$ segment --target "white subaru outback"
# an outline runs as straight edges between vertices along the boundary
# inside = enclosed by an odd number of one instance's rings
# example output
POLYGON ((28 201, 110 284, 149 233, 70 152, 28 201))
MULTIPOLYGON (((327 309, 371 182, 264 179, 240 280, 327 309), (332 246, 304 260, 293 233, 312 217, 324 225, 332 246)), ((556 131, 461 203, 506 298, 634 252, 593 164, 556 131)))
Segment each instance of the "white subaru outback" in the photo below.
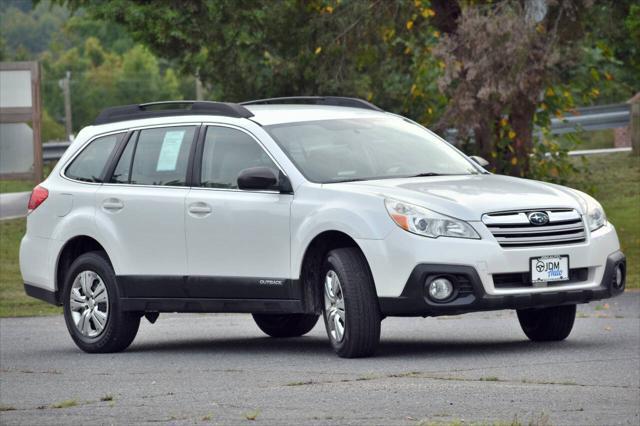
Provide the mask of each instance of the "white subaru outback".
POLYGON ((272 337, 296 337, 311 331, 322 313, 330 342, 339 357, 371 356, 379 342, 381 320, 388 316, 439 316, 486 310, 515 309, 524 333, 533 341, 563 340, 572 330, 577 304, 612 297, 624 291, 626 265, 615 230, 597 201, 587 194, 561 186, 487 173, 480 158, 470 158, 422 126, 359 99, 334 97, 273 98, 239 104, 208 102, 157 103, 110 108, 100 113, 94 125, 83 129, 46 180, 32 191, 25 235, 19 253, 26 294, 64 307, 65 322, 75 343, 86 352, 121 352, 133 342, 142 316, 154 323, 160 312, 251 312, 259 328, 272 337))

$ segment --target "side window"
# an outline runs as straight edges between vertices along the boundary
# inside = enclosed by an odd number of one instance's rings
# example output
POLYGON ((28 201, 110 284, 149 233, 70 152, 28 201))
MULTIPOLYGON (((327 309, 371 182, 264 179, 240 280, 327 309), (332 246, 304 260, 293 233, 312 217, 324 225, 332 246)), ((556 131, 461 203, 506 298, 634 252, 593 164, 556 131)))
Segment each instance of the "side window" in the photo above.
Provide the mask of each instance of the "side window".
POLYGON ((202 187, 237 189, 237 179, 241 171, 248 168, 261 166, 273 168, 277 175, 278 169, 260 145, 246 133, 231 128, 211 126, 207 128, 202 160, 201 183, 202 187))
POLYGON ((122 154, 114 171, 111 182, 145 185, 174 186, 186 186, 188 161, 196 127, 168 127, 150 129, 139 131, 136 138, 132 138, 122 154))
POLYGON ((88 182, 100 182, 107 162, 117 143, 125 134, 121 134, 111 135, 98 138, 91 142, 73 161, 66 169, 65 174, 68 178, 88 182))

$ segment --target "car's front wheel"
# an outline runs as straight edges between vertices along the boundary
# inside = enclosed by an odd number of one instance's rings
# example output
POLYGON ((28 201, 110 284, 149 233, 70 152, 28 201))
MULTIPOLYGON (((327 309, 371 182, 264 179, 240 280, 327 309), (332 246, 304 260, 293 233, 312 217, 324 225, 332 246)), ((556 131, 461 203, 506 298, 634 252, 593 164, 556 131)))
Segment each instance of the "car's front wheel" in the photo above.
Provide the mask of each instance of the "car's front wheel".
POLYGON ((530 340, 535 341, 560 341, 566 339, 572 331, 576 315, 576 305, 567 305, 538 309, 517 310, 518 318, 523 331, 530 340))
POLYGON ((322 277, 324 277, 324 319, 329 339, 334 350, 341 357, 350 358, 370 356, 375 352, 379 342, 381 317, 373 282, 365 258, 357 248, 341 248, 330 251, 324 263, 322 277))
POLYGON ((140 321, 140 314, 135 312, 126 312, 121 309, 115 274, 112 267, 104 253, 95 251, 83 254, 74 261, 67 273, 67 277, 62 295, 65 321, 69 332, 76 345, 85 352, 94 353, 118 352, 127 348, 134 339, 137 333, 140 321))

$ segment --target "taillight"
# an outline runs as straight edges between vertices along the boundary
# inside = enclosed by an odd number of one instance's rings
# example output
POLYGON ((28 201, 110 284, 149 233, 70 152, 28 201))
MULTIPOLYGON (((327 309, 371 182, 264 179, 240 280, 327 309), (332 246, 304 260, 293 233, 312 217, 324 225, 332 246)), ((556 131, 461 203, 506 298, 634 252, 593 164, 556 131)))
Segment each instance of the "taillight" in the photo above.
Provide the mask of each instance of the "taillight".
POLYGON ((28 205, 28 213, 30 213, 42 204, 48 197, 49 193, 47 189, 41 186, 36 186, 32 191, 28 205))

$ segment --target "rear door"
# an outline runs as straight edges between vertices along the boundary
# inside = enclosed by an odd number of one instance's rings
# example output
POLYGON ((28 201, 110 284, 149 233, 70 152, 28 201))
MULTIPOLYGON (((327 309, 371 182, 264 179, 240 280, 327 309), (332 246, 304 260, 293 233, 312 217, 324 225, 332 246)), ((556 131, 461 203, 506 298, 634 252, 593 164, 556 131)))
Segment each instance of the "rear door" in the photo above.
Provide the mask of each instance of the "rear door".
POLYGON ((237 128, 222 126, 208 126, 198 149, 201 162, 197 162, 194 171, 195 185, 187 196, 185 214, 190 288, 200 297, 233 298, 296 298, 298 293, 289 279, 290 271, 290 208, 293 196, 289 194, 281 194, 278 190, 252 191, 238 189, 237 178, 241 171, 248 168, 262 166, 271 168, 278 174, 280 169, 265 150, 251 134, 237 128))
POLYGON ((180 125, 142 129, 134 132, 120 155, 109 181, 98 189, 96 199, 96 222, 98 230, 118 258, 119 269, 117 273, 122 284, 127 287, 126 297, 165 297, 178 296, 181 292, 181 283, 187 272, 184 204, 188 192, 187 175, 195 137, 199 129, 199 125, 180 125), (176 286, 168 285, 175 281, 176 286))

